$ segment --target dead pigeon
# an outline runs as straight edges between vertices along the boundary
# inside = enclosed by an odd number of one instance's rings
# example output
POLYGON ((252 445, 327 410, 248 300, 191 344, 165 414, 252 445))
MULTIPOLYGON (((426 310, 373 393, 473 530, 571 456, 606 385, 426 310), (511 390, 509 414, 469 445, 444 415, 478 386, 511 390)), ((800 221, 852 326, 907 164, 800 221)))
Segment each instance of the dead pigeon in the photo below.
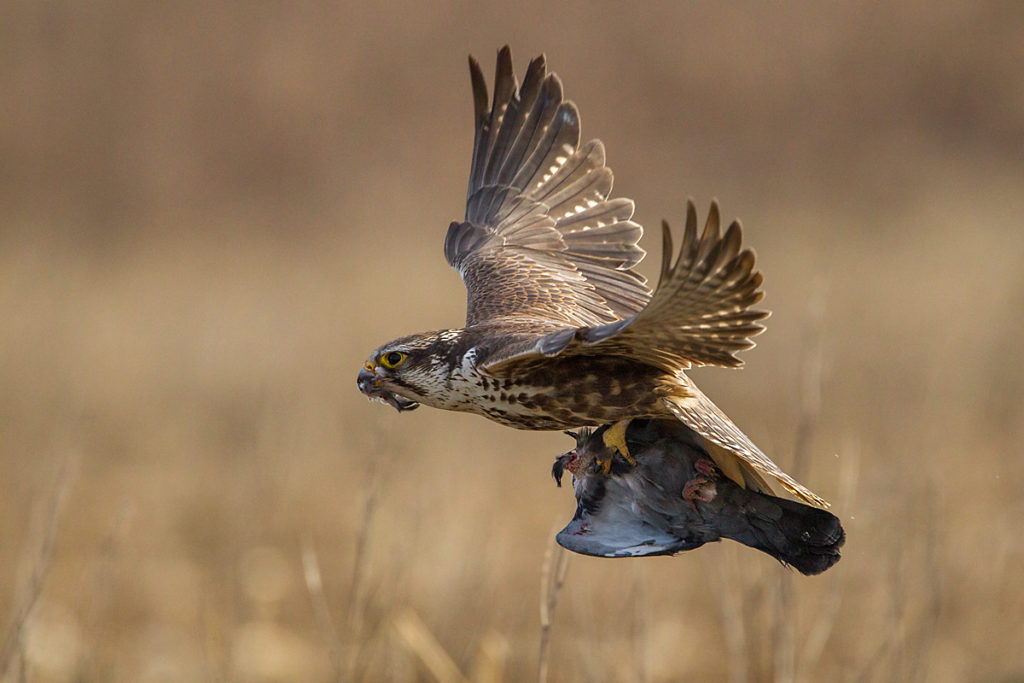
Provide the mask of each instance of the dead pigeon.
POLYGON ((607 427, 571 434, 577 438, 577 447, 556 459, 552 472, 559 485, 564 471, 572 472, 577 508, 572 520, 557 536, 557 543, 574 552, 601 557, 629 557, 676 554, 725 537, 762 551, 806 575, 819 574, 838 562, 845 534, 838 518, 825 510, 740 486, 721 472, 706 451, 699 436, 679 422, 668 420, 633 420, 625 437, 635 465, 608 451, 602 436, 607 427), (601 463, 611 458, 612 464, 607 473, 601 463))

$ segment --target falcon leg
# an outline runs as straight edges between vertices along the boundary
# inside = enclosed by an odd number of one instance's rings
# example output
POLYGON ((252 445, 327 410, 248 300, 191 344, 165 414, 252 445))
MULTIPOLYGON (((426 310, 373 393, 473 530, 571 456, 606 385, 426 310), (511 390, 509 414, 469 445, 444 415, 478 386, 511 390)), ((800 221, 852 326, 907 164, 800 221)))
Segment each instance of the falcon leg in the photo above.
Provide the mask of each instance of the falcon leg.
POLYGON ((635 459, 630 455, 626 441, 626 433, 631 419, 625 419, 615 423, 604 432, 603 440, 608 452, 600 455, 597 459, 605 474, 609 474, 616 453, 620 454, 624 459, 632 465, 636 464, 635 459))

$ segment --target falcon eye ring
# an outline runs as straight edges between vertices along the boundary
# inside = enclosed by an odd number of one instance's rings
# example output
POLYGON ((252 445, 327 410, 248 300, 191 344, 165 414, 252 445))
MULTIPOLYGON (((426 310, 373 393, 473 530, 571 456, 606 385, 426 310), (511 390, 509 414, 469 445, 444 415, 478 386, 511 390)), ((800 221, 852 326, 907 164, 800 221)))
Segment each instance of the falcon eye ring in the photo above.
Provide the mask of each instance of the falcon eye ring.
POLYGON ((401 364, 406 358, 406 354, 397 351, 393 351, 381 356, 380 361, 382 365, 389 369, 393 369, 401 364))

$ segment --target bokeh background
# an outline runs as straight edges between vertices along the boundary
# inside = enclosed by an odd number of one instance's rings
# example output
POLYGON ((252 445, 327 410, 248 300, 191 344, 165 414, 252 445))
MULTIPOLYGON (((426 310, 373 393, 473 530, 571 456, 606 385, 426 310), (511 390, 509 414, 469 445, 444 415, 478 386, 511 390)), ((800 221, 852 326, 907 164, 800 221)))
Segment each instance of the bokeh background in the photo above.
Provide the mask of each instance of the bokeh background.
MULTIPOLYGON (((473 133, 466 53, 478 55, 490 80, 496 48, 509 42, 519 74, 542 51, 582 113, 583 135, 605 141, 618 195, 636 199, 640 223, 681 222, 685 199, 720 199, 725 217, 740 216, 766 279, 769 328, 741 371, 697 370, 696 380, 769 454, 833 503, 849 534, 842 562, 821 577, 802 578, 755 551, 724 543, 672 558, 614 561, 571 556, 549 621, 550 681, 790 680, 1013 681, 1024 679, 1023 496, 1024 340, 1024 5, 1012 2, 800 3, 297 3, 17 0, 0 4, 0 661, 6 681, 122 681, 531 680, 538 674, 542 602, 566 558, 550 542, 574 511, 571 494, 553 487, 548 466, 571 443, 561 434, 516 432, 474 417, 424 409, 402 416, 357 394, 354 378, 371 349, 411 331, 459 326, 465 293, 440 251, 447 222, 461 217, 473 133)), ((645 273, 655 275, 660 246, 649 238, 645 273)))

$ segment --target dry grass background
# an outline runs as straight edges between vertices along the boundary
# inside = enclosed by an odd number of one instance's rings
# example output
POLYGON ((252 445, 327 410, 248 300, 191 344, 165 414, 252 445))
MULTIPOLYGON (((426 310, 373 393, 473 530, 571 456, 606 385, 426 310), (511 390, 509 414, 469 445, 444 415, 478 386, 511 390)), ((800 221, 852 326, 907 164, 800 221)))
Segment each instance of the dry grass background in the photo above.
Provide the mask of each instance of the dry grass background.
MULTIPOLYGON (((1024 680, 1024 501, 1022 497, 1024 246, 1024 6, 1010 2, 866 4, 656 3, 381 4, 26 0, 0 4, 0 634, 7 681, 524 680, 537 675, 542 568, 555 524, 568 521, 573 501, 549 480, 549 464, 570 443, 562 435, 514 432, 478 418, 424 409, 403 417, 358 395, 353 378, 369 350, 394 335, 460 324, 465 293, 440 254, 444 228, 460 215, 472 138, 467 52, 492 69, 494 50, 508 41, 521 74, 529 57, 544 50, 582 112, 584 136, 604 139, 620 196, 636 198, 640 222, 680 221, 687 194, 742 218, 765 274, 772 319, 744 371, 700 370, 697 380, 769 453, 832 501, 850 536, 840 565, 818 578, 794 577, 765 556, 723 543, 675 558, 615 562, 572 556, 550 623, 550 681, 789 680, 1024 680)), ((549 586, 561 557, 547 559, 549 586)))

